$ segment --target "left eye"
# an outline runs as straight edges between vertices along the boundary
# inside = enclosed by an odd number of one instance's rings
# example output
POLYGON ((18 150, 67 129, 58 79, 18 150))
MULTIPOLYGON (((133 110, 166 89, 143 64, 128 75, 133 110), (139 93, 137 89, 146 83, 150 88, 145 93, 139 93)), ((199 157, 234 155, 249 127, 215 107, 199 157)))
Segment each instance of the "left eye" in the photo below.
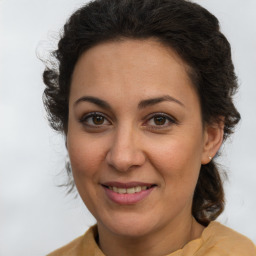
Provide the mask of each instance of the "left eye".
POLYGON ((153 118, 152 119, 154 123, 154 124, 159 125, 163 125, 167 122, 165 121, 168 121, 166 117, 162 116, 157 116, 153 118))
POLYGON ((160 114, 152 116, 149 120, 148 118, 147 125, 148 125, 152 127, 155 126, 157 126, 157 128, 166 127, 170 126, 171 124, 175 123, 175 120, 169 116, 167 115, 161 114, 160 114))

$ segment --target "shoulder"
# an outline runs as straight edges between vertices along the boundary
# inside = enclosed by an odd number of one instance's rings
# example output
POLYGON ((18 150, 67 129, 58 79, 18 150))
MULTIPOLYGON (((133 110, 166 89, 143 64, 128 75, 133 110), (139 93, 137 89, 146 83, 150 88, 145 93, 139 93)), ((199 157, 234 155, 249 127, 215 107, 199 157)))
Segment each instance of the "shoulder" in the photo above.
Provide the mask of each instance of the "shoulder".
MULTIPOLYGON (((47 255, 48 256, 72 256, 87 255, 91 255, 89 256, 95 255, 95 252, 99 251, 99 249, 95 240, 95 235, 97 231, 97 230, 96 226, 92 226, 84 235, 77 238, 66 245, 58 249, 47 255)), ((100 255, 99 253, 96 255, 100 255)))
MULTIPOLYGON (((205 248, 212 248, 210 251, 218 253, 220 255, 227 256, 225 255, 240 256, 256 256, 256 248, 252 241, 243 235, 215 221, 210 223, 203 233, 202 237, 205 248)), ((217 254, 204 254, 207 255, 217 255, 217 254)))
POLYGON ((81 247, 83 239, 83 236, 80 236, 66 245, 62 247, 47 255, 48 256, 57 256, 74 255, 79 255, 75 252, 78 252, 80 247, 81 247))

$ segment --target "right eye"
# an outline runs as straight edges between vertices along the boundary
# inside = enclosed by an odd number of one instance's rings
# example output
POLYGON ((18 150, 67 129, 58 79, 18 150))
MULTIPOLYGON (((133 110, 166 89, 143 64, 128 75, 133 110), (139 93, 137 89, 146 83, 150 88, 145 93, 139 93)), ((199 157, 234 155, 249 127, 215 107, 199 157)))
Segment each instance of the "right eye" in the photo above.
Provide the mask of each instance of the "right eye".
POLYGON ((81 123, 86 126, 98 128, 104 126, 110 125, 111 124, 108 120, 103 114, 95 112, 91 113, 90 113, 82 117, 80 120, 81 123))

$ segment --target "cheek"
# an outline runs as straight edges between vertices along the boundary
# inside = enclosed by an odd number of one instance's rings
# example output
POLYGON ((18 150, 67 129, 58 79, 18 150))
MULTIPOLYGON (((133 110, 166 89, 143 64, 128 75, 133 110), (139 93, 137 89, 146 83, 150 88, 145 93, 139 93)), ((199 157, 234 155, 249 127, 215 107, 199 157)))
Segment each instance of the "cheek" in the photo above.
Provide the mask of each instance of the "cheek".
POLYGON ((103 149, 102 144, 97 143, 97 140, 92 141, 84 136, 79 136, 75 134, 70 134, 68 138, 68 151, 71 163, 73 173, 75 180, 77 176, 79 179, 84 177, 88 178, 96 175, 103 158, 104 158, 104 153, 103 149))
POLYGON ((67 146, 69 154, 74 180, 78 191, 85 204, 89 210, 93 213, 96 206, 100 204, 98 195, 97 197, 98 178, 102 169, 102 159, 104 159, 102 150, 104 149, 98 145, 97 140, 91 141, 85 136, 77 133, 73 133, 68 135, 67 142, 67 146))
POLYGON ((183 136, 183 138, 180 137, 176 139, 174 137, 166 141, 157 147, 155 143, 153 148, 152 146, 151 155, 152 162, 155 167, 161 174, 165 181, 165 185, 171 184, 172 187, 175 186, 180 189, 184 187, 189 187, 194 188, 197 182, 198 177, 201 165, 201 154, 202 150, 200 146, 199 140, 190 138, 183 136))

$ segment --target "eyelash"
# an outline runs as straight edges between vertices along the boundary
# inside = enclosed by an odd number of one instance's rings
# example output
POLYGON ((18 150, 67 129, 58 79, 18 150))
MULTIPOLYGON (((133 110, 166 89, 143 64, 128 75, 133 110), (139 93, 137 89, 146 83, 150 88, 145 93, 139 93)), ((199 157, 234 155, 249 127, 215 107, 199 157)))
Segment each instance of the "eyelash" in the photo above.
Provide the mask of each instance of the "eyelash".
MULTIPOLYGON (((92 112, 83 116, 79 121, 85 126, 89 128, 94 128, 98 129, 108 125, 111 124, 108 117, 105 115, 99 112, 92 112), (94 124, 90 124, 88 120, 94 117, 98 117, 103 118, 103 122, 107 121, 109 123, 107 124, 98 124, 100 125, 94 124)), ((164 124, 162 125, 156 125, 158 124, 153 125, 149 125, 150 129, 154 130, 158 130, 167 128, 172 125, 178 123, 176 119, 164 113, 153 113, 151 114, 145 118, 144 117, 145 122, 143 122, 143 126, 147 126, 147 122, 148 123, 155 118, 164 118, 164 124), (168 122, 168 124, 165 123, 168 122)), ((93 122, 93 120, 90 121, 93 122)))
MULTIPOLYGON (((149 125, 150 127, 150 129, 157 130, 164 129, 169 127, 174 124, 176 124, 178 123, 176 119, 172 117, 171 116, 164 113, 162 113, 156 112, 158 113, 153 113, 146 117, 145 120, 146 118, 145 126, 152 120, 155 118, 164 118, 164 122, 165 121, 163 125, 156 125, 158 124, 153 125, 149 125), (167 124, 165 123, 168 122, 167 124)), ((143 125, 144 127, 144 122, 143 125)))
POLYGON ((94 128, 103 128, 101 127, 106 125, 99 124, 101 125, 93 124, 89 124, 88 120, 90 119, 88 118, 99 117, 100 117, 104 119, 104 122, 106 119, 110 124, 112 123, 108 121, 109 118, 107 117, 103 114, 99 112, 93 112, 89 113, 85 115, 79 120, 84 126, 94 128))

